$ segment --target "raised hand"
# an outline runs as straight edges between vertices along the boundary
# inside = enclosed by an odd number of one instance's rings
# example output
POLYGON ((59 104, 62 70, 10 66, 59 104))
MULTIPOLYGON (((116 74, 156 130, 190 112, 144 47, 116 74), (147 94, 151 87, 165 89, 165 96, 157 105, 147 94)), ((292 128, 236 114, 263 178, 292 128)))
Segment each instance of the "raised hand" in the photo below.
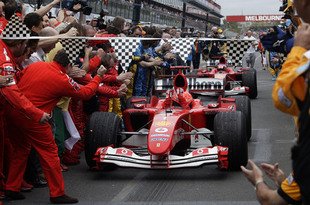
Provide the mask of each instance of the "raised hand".
POLYGON ((262 163, 261 166, 261 167, 269 178, 270 178, 278 185, 276 186, 280 186, 283 181, 285 180, 285 176, 283 171, 280 168, 279 170, 279 165, 280 164, 276 163, 274 165, 266 163, 262 163))

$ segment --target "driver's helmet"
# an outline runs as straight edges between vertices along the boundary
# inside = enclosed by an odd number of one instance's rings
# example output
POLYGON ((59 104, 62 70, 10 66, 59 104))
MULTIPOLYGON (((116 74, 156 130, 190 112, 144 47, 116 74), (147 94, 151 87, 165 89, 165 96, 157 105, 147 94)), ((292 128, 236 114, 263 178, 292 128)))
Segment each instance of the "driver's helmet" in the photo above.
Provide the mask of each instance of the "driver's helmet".
POLYGON ((174 102, 173 104, 181 105, 182 107, 186 107, 190 105, 193 100, 193 98, 191 94, 189 92, 185 91, 181 88, 177 88, 174 92, 172 96, 172 101, 174 102))
POLYGON ((226 64, 227 62, 226 63, 226 58, 225 57, 221 57, 219 60, 219 64, 226 64))

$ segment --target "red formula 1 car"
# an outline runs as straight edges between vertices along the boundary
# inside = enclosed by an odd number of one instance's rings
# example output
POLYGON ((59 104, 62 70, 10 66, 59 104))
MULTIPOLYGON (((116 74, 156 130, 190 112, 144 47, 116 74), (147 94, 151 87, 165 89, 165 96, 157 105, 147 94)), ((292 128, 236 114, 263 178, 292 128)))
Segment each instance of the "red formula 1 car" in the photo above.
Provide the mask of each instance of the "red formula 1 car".
POLYGON ((188 84, 186 76, 180 71, 174 78, 172 90, 167 91, 166 98, 160 99, 154 96, 150 99, 150 103, 146 98, 130 98, 131 108, 126 109, 123 113, 122 119, 113 113, 97 112, 92 115, 87 130, 87 134, 85 140, 85 153, 87 164, 91 167, 95 166, 100 167, 115 165, 122 167, 129 167, 151 169, 168 169, 188 167, 196 167, 208 164, 217 164, 220 169, 229 170, 238 170, 241 165, 246 165, 248 160, 247 135, 247 127, 246 118, 244 112, 250 111, 248 96, 238 96, 238 98, 225 98, 219 97, 216 103, 204 104, 198 99, 193 99, 190 93, 186 92, 188 84))
MULTIPOLYGON (((207 67, 198 69, 197 73, 190 73, 186 76, 189 83, 189 92, 196 96, 225 96, 247 95, 249 98, 254 99, 258 96, 257 87, 257 78, 255 69, 245 68, 240 68, 236 69, 232 67, 230 67, 228 61, 223 57, 219 57, 219 60, 211 61, 214 63, 207 63, 207 67)), ((172 88, 173 76, 159 76, 155 81, 155 93, 158 94, 163 93, 167 90, 172 88)))

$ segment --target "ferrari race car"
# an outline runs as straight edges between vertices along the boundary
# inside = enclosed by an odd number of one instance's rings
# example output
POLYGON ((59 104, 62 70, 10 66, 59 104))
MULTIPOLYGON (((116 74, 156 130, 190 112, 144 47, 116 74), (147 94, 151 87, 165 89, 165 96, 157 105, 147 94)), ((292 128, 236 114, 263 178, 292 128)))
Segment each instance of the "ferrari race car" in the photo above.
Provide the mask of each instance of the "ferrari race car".
MULTIPOLYGON (((220 57, 219 60, 215 60, 211 63, 207 63, 207 67, 198 69, 197 73, 189 73, 187 76, 189 92, 196 96, 213 96, 217 97, 221 95, 222 96, 246 95, 250 97, 248 98, 254 99, 258 96, 257 87, 257 78, 255 69, 245 68, 234 68, 229 66, 229 62, 223 57, 220 57)), ((155 81, 155 93, 159 95, 167 90, 172 88, 173 76, 159 76, 155 81)))
POLYGON ((85 140, 85 155, 87 164, 91 167, 104 168, 112 166, 128 167, 150 169, 168 169, 188 167, 196 167, 208 164, 217 164, 221 170, 239 170, 241 165, 246 165, 248 158, 248 151, 247 142, 251 135, 251 130, 248 119, 251 115, 250 99, 246 96, 237 96, 230 98, 219 97, 216 103, 205 104, 199 99, 193 99, 190 93, 186 92, 188 84, 186 76, 180 70, 173 80, 173 89, 167 91, 166 97, 163 100, 153 95, 150 100, 144 97, 134 97, 129 100, 130 108, 124 110, 122 119, 114 113, 98 112, 93 113, 88 124, 85 140))

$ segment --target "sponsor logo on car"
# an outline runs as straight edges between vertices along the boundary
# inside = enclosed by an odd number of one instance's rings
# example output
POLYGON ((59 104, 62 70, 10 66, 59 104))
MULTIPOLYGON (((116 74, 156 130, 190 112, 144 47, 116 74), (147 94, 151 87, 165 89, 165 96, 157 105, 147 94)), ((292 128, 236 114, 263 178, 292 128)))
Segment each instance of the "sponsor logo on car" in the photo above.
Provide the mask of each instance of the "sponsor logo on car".
POLYGON ((164 127, 158 127, 160 128, 156 128, 155 131, 157 133, 164 133, 168 132, 168 129, 164 127))
POLYGON ((116 154, 119 155, 128 156, 132 156, 133 154, 133 152, 131 150, 119 148, 119 149, 116 150, 116 154))
POLYGON ((155 122, 155 126, 164 127, 169 127, 172 123, 168 121, 158 121, 160 122, 155 122))
POLYGON ((170 135, 166 134, 152 134, 151 137, 170 137, 170 135))
POLYGON ((158 141, 167 142, 168 140, 168 138, 153 138, 152 137, 151 142, 158 141))
POLYGON ((201 149, 195 150, 192 152, 192 156, 197 156, 207 154, 209 153, 209 150, 207 148, 203 148, 201 149))

